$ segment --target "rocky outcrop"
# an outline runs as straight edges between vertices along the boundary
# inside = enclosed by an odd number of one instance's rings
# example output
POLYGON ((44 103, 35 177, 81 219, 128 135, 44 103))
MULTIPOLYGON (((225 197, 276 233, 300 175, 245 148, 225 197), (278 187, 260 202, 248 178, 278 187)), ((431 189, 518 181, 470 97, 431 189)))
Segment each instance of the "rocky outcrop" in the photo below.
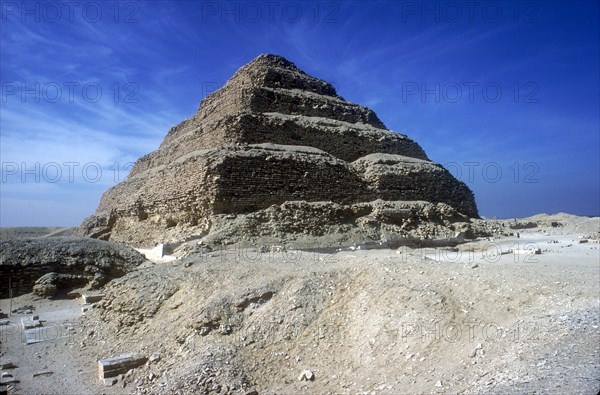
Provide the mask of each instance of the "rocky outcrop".
MULTIPOLYGON (((85 220, 78 232, 83 235, 141 246, 201 237, 213 239, 218 230, 229 227, 222 221, 250 215, 287 202, 332 203, 352 212, 354 205, 379 200, 394 202, 422 201, 449 205, 461 218, 478 216, 472 192, 442 167, 430 161, 420 146, 406 136, 389 131, 372 110, 346 101, 326 82, 310 76, 282 57, 271 55, 261 55, 235 73, 223 88, 205 98, 196 114, 170 130, 159 148, 136 162, 128 178, 105 193, 94 216, 85 220)), ((314 224, 318 223, 323 213, 314 213, 314 224)), ((407 227, 403 221, 394 226, 407 227)), ((306 233, 294 226, 294 232, 306 233)))
POLYGON ((134 250, 128 247, 110 242, 86 238, 64 237, 27 239, 4 241, 0 242, 0 276, 3 280, 4 286, 0 288, 0 294, 3 299, 9 296, 8 280, 10 279, 14 297, 34 290, 38 295, 46 297, 53 296, 59 291, 77 287, 86 287, 90 289, 96 289, 102 286, 112 279, 120 277, 131 271, 144 262, 145 258, 134 250))

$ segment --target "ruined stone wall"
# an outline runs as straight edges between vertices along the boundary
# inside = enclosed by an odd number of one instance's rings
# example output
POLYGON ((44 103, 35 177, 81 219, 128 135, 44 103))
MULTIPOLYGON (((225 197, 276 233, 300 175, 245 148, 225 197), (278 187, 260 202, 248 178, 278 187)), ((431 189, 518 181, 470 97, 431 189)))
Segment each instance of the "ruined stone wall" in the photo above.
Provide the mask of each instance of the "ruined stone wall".
POLYGON ((11 283, 11 287, 13 292, 12 296, 15 297, 32 292, 32 290, 36 280, 45 274, 50 272, 54 272, 58 270, 58 264, 52 265, 41 265, 29 267, 26 269, 22 267, 14 267, 7 265, 0 265, 0 277, 2 280, 2 284, 0 287, 0 298, 4 299, 9 297, 9 278, 11 283))
POLYGON ((401 156, 386 154, 372 154, 351 163, 352 168, 368 183, 375 189, 377 197, 384 200, 424 200, 436 203, 445 203, 453 207, 460 212, 471 217, 478 217, 473 195, 469 188, 462 182, 456 179, 445 169, 441 165, 426 161, 401 156))
POLYGON ((164 142, 159 149, 138 159, 130 172, 130 176, 134 176, 153 168, 166 165, 192 152, 214 148, 237 142, 226 126, 228 117, 215 119, 202 125, 195 125, 194 120, 190 119, 177 131, 178 137, 172 136, 168 144, 164 142))
POLYGON ((334 87, 330 84, 322 80, 309 76, 302 72, 282 68, 274 69, 270 68, 268 69, 264 69, 259 78, 263 85, 272 88, 297 89, 311 92, 323 95, 338 97, 334 87))
POLYGON ((237 135, 236 140, 250 144, 269 142, 286 145, 302 145, 318 148, 336 157, 346 161, 353 161, 368 154, 378 152, 391 153, 424 159, 428 158, 420 146, 407 137, 396 133, 362 124, 355 124, 318 117, 307 117, 302 115, 290 116, 274 113, 264 114, 244 114, 234 119, 228 130, 237 135))
POLYGON ((271 112, 294 115, 299 115, 328 118, 351 123, 361 123, 368 124, 377 128, 385 129, 385 125, 381 122, 375 113, 370 109, 347 102, 339 98, 331 97, 320 95, 314 93, 297 90, 276 89, 265 87, 257 87, 252 89, 251 100, 248 107, 251 111, 260 113, 271 112))
POLYGON ((210 171, 218 175, 214 208, 215 213, 245 213, 262 209, 274 204, 280 204, 286 201, 302 200, 307 201, 331 201, 344 204, 362 201, 371 197, 367 184, 348 169, 347 163, 320 151, 295 150, 287 146, 268 145, 268 149, 255 147, 245 150, 230 151, 210 171))
POLYGON ((310 201, 331 201, 343 204, 369 200, 374 197, 367 184, 351 170, 345 162, 315 148, 262 144, 246 146, 230 146, 195 152, 181 157, 171 165, 155 167, 130 177, 122 183, 112 188, 103 195, 95 219, 88 222, 87 228, 99 227, 96 233, 106 230, 104 237, 114 241, 137 245, 147 245, 149 240, 166 239, 177 234, 180 227, 195 228, 199 233, 210 228, 209 218, 216 213, 242 213, 254 211, 287 201, 301 200, 310 201), (104 222, 97 221, 99 216, 104 216, 104 222))
POLYGON ((257 144, 270 142, 275 144, 308 146, 320 149, 346 161, 353 161, 363 156, 378 152, 395 154, 424 159, 428 159, 422 148, 412 140, 405 136, 365 124, 356 124, 319 117, 308 117, 301 115, 288 115, 275 113, 256 114, 245 112, 225 116, 195 128, 185 125, 187 132, 179 134, 179 138, 171 139, 169 144, 163 143, 160 149, 138 160, 131 172, 133 176, 150 168, 166 164, 177 158, 190 152, 233 144, 257 144))
POLYGON ((170 165, 157 166, 130 178, 107 192, 100 203, 99 212, 105 215, 104 223, 98 226, 97 213, 95 226, 108 229, 107 237, 111 240, 136 245, 151 245, 151 241, 167 241, 189 232, 203 233, 211 227, 211 217, 220 214, 240 214, 253 212, 289 201, 330 201, 344 205, 380 199, 386 201, 426 201, 449 204, 463 214, 473 217, 478 216, 471 191, 441 166, 428 161, 392 154, 370 154, 349 164, 321 150, 305 146, 265 144, 229 146, 195 152, 182 156, 170 165))
POLYGON ((208 173, 207 152, 194 152, 169 165, 153 168, 129 178, 109 190, 102 196, 96 215, 89 218, 82 224, 83 234, 94 234, 104 239, 136 245, 147 245, 148 240, 163 234, 165 239, 186 227, 196 229, 200 232, 206 230, 209 225, 208 219, 212 213, 211 205, 215 194, 213 175, 208 173))

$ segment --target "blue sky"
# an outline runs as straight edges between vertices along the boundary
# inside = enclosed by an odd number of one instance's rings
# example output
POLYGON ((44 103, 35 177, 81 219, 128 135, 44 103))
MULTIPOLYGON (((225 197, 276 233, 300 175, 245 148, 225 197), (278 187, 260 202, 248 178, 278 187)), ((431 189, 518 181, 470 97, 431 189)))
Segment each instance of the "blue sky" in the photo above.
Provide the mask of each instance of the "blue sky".
POLYGON ((543 212, 600 215, 600 181, 599 6, 597 1, 446 2, 396 1, 176 1, 1 2, 0 41, 0 77, 2 88, 0 123, 0 161, 3 167, 0 188, 0 226, 77 225, 94 211, 103 192, 126 176, 129 163, 157 148, 168 129, 194 113, 203 97, 224 83, 240 67, 261 53, 274 53, 287 57, 308 73, 333 83, 343 98, 373 108, 389 129, 406 134, 418 142, 433 161, 443 164, 474 190, 481 215, 489 217, 521 217, 543 212))

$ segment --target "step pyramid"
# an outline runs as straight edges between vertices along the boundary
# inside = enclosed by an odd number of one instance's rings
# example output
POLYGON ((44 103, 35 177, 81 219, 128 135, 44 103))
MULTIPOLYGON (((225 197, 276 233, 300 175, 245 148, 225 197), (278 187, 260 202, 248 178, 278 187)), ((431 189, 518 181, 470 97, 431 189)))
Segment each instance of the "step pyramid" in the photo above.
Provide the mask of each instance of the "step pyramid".
POLYGON ((195 114, 170 130, 157 150, 142 157, 136 162, 127 178, 104 193, 95 214, 84 221, 79 230, 82 235, 141 246, 205 237, 215 242, 238 237, 249 239, 260 236, 293 237, 298 234, 320 236, 333 232, 339 234, 357 232, 363 237, 379 238, 382 232, 403 232, 420 223, 431 222, 447 226, 479 216, 472 191, 440 165, 430 161, 422 148, 407 136, 390 131, 371 109, 345 101, 331 84, 307 74, 283 57, 272 55, 260 55, 237 71, 222 88, 206 97, 195 114))

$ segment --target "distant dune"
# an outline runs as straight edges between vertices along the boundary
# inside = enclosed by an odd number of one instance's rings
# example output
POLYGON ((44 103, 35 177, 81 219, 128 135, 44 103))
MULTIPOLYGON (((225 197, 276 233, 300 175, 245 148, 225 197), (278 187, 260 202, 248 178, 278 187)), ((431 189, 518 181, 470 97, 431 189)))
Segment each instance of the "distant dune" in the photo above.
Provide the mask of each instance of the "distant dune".
POLYGON ((75 229, 74 227, 9 227, 5 228, 0 228, 0 240, 7 240, 31 238, 53 237, 66 236, 72 236, 75 229))

